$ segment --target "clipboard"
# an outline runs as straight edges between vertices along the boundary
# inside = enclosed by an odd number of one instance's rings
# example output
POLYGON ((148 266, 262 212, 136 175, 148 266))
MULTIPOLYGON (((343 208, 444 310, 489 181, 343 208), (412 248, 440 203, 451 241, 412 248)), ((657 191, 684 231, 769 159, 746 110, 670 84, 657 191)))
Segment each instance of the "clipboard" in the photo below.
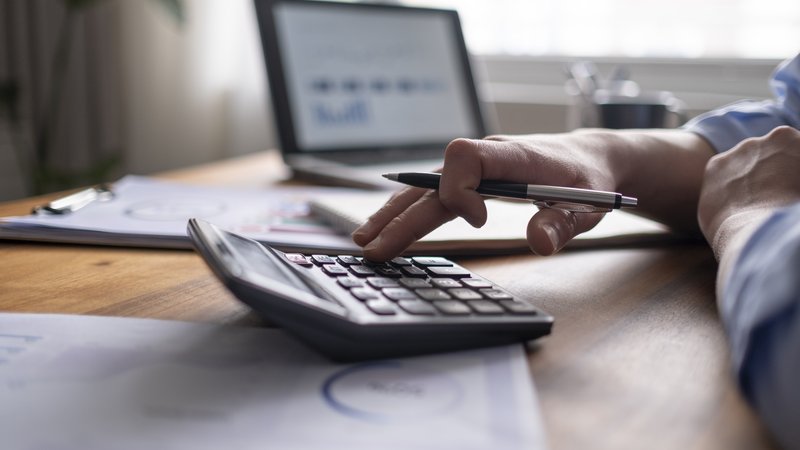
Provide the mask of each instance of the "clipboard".
POLYGON ((308 209, 308 199, 348 191, 340 188, 273 187, 266 189, 240 189, 179 183, 132 175, 124 177, 111 185, 95 186, 35 208, 30 215, 0 218, 0 239, 138 247, 191 249, 191 243, 186 232, 188 218, 203 218, 225 229, 243 234, 285 251, 312 252, 359 253, 360 249, 347 237, 341 235, 311 215, 308 209))

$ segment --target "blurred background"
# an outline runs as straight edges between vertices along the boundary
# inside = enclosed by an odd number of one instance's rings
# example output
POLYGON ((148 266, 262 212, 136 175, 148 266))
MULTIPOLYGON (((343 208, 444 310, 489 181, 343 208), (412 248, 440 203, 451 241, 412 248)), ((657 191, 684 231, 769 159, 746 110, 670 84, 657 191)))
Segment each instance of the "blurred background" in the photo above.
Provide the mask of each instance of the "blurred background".
MULTIPOLYGON (((114 179, 127 173, 148 174, 265 150, 276 146, 261 49, 252 0, 0 0, 0 201, 114 179)), ((684 102, 688 117, 741 98, 762 99, 770 96, 768 76, 780 61, 797 54, 800 41, 800 2, 793 0, 505 0, 407 0, 394 3, 459 9, 484 100, 494 109, 496 131, 506 133, 556 132, 570 130, 569 111, 574 100, 565 89, 565 67, 576 61, 591 60, 602 76, 621 68, 644 89, 670 91, 684 102)))

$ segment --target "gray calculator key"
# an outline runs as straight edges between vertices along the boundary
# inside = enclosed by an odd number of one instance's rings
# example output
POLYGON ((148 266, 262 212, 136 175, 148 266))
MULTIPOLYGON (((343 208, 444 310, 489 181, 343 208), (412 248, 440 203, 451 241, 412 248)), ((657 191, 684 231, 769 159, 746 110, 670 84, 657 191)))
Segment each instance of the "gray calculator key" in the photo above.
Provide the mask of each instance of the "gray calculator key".
POLYGON ((396 310, 393 304, 385 300, 370 300, 366 302, 366 306, 374 313, 380 315, 392 315, 396 314, 396 310))
POLYGON ((405 266, 401 267, 401 271, 405 276, 410 277, 427 278, 427 272, 419 267, 413 266, 405 266))
POLYGON ((444 258, 440 257, 414 257, 413 260, 416 265, 428 267, 429 266, 452 266, 453 264, 452 262, 444 258))
POLYGON ((397 269, 392 267, 385 267, 381 266, 374 269, 377 275, 385 277, 394 278, 400 278, 404 275, 397 269))
POLYGON ((445 300, 453 298, 449 294, 444 291, 440 289, 430 288, 425 288, 421 289, 417 289, 416 292, 422 299, 430 301, 439 300, 445 300))
POLYGON ((383 295, 392 300, 403 300, 418 299, 417 295, 412 291, 405 288, 387 288, 382 290, 383 295))
POLYGON ((412 263, 409 259, 401 257, 396 257, 390 261, 390 264, 400 267, 406 266, 410 266, 413 264, 412 263))
POLYGON ((375 274, 374 270, 368 266, 360 265, 354 265, 349 267, 350 272, 355 275, 359 277, 363 277, 374 276, 375 274))
POLYGON ((376 299, 380 297, 378 293, 370 289, 366 288, 355 288, 351 290, 351 294, 358 299, 364 301, 374 299, 376 299))
POLYGON ((441 288, 459 288, 463 286, 459 281, 454 279, 448 278, 435 278, 431 280, 431 284, 436 287, 441 288))
POLYGON ((426 269, 432 276, 437 277, 462 278, 471 277, 472 275, 470 272, 463 268, 455 266, 446 267, 438 266, 431 266, 426 269))
POLYGON ((403 278, 399 280, 399 284, 407 288, 413 289, 426 288, 431 288, 432 286, 427 280, 416 278, 403 278))
POLYGON ((481 294, 471 289, 465 288, 457 288, 453 289, 449 289, 448 293, 455 298, 461 300, 477 300, 485 298, 481 294))
POLYGON ((463 284, 469 287, 476 288, 491 288, 493 287, 492 283, 482 279, 476 278, 466 278, 461 280, 463 284))
POLYGON ((423 301, 417 300, 402 300, 398 302, 399 307, 410 314, 417 315, 433 315, 436 313, 436 309, 429 303, 423 301))
POLYGON ((506 311, 498 304, 488 300, 472 300, 467 302, 467 303, 473 310, 479 314, 490 315, 502 314, 506 311))
POLYGON ((349 273, 344 267, 334 264, 327 264, 322 266, 322 271, 331 276, 345 276, 349 273))
POLYGON ((398 281, 394 279, 377 277, 371 277, 367 279, 368 284, 375 288, 379 289, 386 288, 398 287, 399 285, 398 281))
POLYGON ((340 286, 347 288, 355 288, 364 286, 363 282, 357 279, 348 277, 341 277, 336 280, 340 286))
POLYGON ((338 262, 343 265, 346 266, 356 265, 360 265, 361 263, 355 256, 349 255, 339 255, 337 258, 338 262))
POLYGON ((489 299, 496 300, 504 300, 509 299, 507 300, 513 299, 513 296, 499 289, 493 288, 495 289, 480 289, 479 292, 489 299))
POLYGON ((335 262, 333 258, 327 255, 322 255, 316 254, 318 255, 312 255, 311 258, 312 262, 319 265, 332 264, 336 263, 335 262))
POLYGON ((468 306, 461 302, 456 300, 438 300, 433 302, 433 304, 438 310, 444 314, 451 315, 468 315, 471 313, 471 309, 468 306))
POLYGON ((525 315, 533 315, 537 314, 536 309, 532 306, 526 303, 518 301, 510 300, 500 300, 499 303, 506 309, 510 312, 514 314, 525 315))

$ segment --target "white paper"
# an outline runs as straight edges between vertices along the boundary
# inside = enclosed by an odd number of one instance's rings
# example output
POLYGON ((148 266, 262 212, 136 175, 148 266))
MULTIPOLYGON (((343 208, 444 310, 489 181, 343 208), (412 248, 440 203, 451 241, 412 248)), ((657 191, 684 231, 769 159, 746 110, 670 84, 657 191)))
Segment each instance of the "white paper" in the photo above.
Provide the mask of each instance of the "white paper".
POLYGON ((267 244, 286 249, 332 249, 346 251, 359 250, 350 238, 339 234, 310 216, 307 205, 310 198, 351 191, 346 189, 324 188, 276 187, 261 190, 225 188, 168 182, 137 176, 127 176, 114 184, 114 200, 93 202, 73 213, 61 215, 44 214, 3 218, 0 222, 0 236, 86 243, 179 247, 191 247, 185 227, 189 218, 201 218, 229 231, 242 234, 267 244))
POLYGON ((536 398, 522 345, 516 345, 420 357, 334 365, 279 330, 196 324, 158 320, 56 315, 0 314, 0 434, 3 448, 19 450, 50 449, 68 450, 169 449, 538 449, 546 446, 536 398))

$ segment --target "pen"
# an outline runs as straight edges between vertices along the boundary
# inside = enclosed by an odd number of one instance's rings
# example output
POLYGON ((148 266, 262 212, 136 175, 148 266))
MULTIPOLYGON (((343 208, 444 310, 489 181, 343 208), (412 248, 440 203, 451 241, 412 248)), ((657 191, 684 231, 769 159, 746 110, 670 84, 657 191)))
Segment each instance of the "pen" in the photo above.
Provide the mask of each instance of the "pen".
MULTIPOLYGON (((609 211, 613 209, 636 207, 638 202, 636 198, 625 196, 619 193, 578 188, 527 184, 488 180, 482 180, 476 189, 477 192, 486 196, 533 200, 537 206, 560 208, 576 212, 596 212, 609 211)), ((411 172, 407 173, 389 173, 382 176, 388 179, 412 186, 431 189, 438 189, 441 175, 437 173, 424 173, 411 172)))
POLYGON ((33 214, 47 213, 48 214, 62 215, 74 212, 83 207, 95 201, 106 201, 114 198, 114 193, 108 185, 103 184, 98 186, 92 187, 86 189, 53 201, 46 205, 38 206, 34 207, 32 211, 33 214))

